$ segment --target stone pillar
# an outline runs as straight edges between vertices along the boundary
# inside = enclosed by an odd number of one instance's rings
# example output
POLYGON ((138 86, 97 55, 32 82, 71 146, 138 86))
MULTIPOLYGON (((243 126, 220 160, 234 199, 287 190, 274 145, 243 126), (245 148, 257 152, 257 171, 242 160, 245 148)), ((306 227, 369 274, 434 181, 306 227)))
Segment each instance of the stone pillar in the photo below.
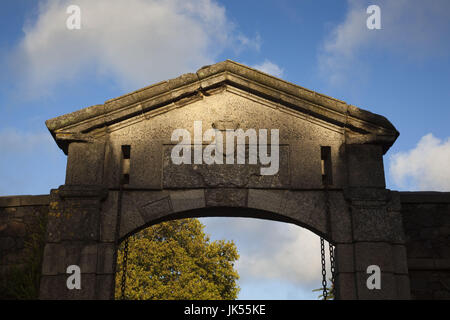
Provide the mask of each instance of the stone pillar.
POLYGON ((57 190, 52 190, 50 197, 48 226, 47 231, 47 241, 44 252, 40 290, 40 299, 109 299, 114 280, 114 273, 112 269, 114 256, 114 242, 100 242, 101 214, 102 201, 107 197, 107 190, 100 186, 78 185, 63 185, 57 190), (81 272, 81 289, 75 289, 69 290, 66 284, 69 276, 66 272, 69 265, 75 265, 79 267, 81 272))
MULTIPOLYGON (((52 190, 50 197, 48 226, 47 231, 47 241, 44 252, 40 290, 40 299, 111 299, 114 287, 114 276, 115 242, 114 233, 105 240, 103 236, 102 223, 104 219, 102 215, 102 208, 105 204, 104 200, 108 197, 108 191, 103 180, 103 176, 105 157, 105 140, 101 139, 97 140, 83 135, 74 136, 69 134, 63 135, 59 138, 69 141, 66 177, 66 183, 57 190, 52 190), (75 289, 69 290, 66 284, 69 276, 66 269, 73 264, 80 268, 81 276, 81 289, 75 289)), ((109 228, 114 230, 114 225, 109 228)))
POLYGON ((337 253, 340 257, 347 256, 348 261, 339 261, 338 269, 344 268, 347 272, 344 277, 338 280, 341 285, 345 281, 342 289, 344 293, 350 289, 344 287, 352 287, 355 293, 353 299, 409 299, 410 295, 404 234, 398 194, 390 192, 385 186, 382 151, 381 145, 347 145, 348 187, 344 193, 349 206, 352 226, 352 244, 337 246, 337 253), (367 279, 372 275, 367 273, 367 268, 372 265, 379 266, 381 273, 381 289, 369 289, 367 285, 367 279))

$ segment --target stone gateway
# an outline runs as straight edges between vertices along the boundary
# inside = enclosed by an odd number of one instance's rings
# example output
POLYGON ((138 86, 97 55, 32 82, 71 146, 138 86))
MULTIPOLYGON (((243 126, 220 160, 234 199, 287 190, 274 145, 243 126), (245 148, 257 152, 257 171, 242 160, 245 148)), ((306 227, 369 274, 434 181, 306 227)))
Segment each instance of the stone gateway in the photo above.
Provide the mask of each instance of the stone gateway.
MULTIPOLYGON (((106 102, 49 120, 46 124, 56 143, 67 156, 66 183, 44 196, 0 197, 0 241, 3 255, 18 254, 21 249, 3 245, 8 239, 24 237, 23 233, 11 233, 11 222, 25 223, 35 210, 48 217, 40 287, 40 299, 113 299, 117 244, 132 234, 154 224, 178 218, 219 216, 260 218, 292 223, 310 230, 335 246, 336 299, 378 299, 449 298, 450 260, 449 236, 450 230, 450 193, 399 192, 386 189, 383 162, 383 157, 400 134, 387 119, 343 102, 287 82, 232 61, 228 60, 170 80, 161 82, 106 102), (278 169, 270 174, 260 173, 271 164, 250 162, 255 150, 245 136, 244 148, 236 142, 223 141, 224 146, 234 145, 233 151, 241 150, 240 162, 233 164, 214 162, 174 163, 170 155, 180 140, 172 140, 173 131, 181 128, 194 138, 194 121, 202 121, 202 134, 211 129, 206 141, 193 139, 186 148, 203 152, 210 144, 215 132, 226 139, 227 131, 241 129, 245 133, 278 130, 276 146, 269 133, 264 146, 266 158, 278 147, 278 169), (66 285, 67 266, 79 265, 81 273, 81 290, 69 290, 66 285), (368 266, 379 266, 381 289, 371 289, 367 287, 368 266)), ((9 262, 0 258, 3 270, 9 262)), ((228 152, 224 149, 218 148, 214 152, 228 152)))

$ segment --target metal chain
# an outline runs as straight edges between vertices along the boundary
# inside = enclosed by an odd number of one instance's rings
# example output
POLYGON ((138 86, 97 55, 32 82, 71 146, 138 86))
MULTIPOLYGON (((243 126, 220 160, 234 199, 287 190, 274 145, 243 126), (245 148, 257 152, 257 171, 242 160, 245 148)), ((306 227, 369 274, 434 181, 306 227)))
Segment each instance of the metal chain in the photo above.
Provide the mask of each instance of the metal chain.
POLYGON ((322 274, 322 278, 323 294, 324 300, 326 300, 328 295, 327 283, 326 274, 326 268, 325 249, 324 240, 321 236, 320 240, 321 248, 321 254, 322 274))
POLYGON ((126 279, 127 271, 128 250, 129 248, 129 238, 127 238, 124 243, 124 249, 122 263, 122 269, 121 288, 121 300, 125 300, 126 279))
POLYGON ((334 251, 334 245, 330 243, 329 244, 330 260, 331 279, 331 283, 330 296, 331 294, 334 298, 335 290, 335 270, 334 251))
MULTIPOLYGON (((335 289, 335 272, 334 249, 334 245, 330 242, 328 242, 329 248, 330 258, 331 284, 329 294, 334 297, 335 289)), ((325 183, 324 189, 325 195, 325 206, 327 221, 327 231, 331 239, 332 237, 331 218, 330 201, 329 194, 328 183, 325 183)), ((322 246, 322 259, 325 260, 324 252, 324 248, 322 246)), ((321 245, 324 246, 322 237, 321 245)), ((324 262, 321 269, 325 268, 324 262)), ((324 276, 324 271, 322 271, 322 275, 324 276)), ((326 270, 325 272, 325 278, 326 276, 326 270)), ((325 300, 326 298, 324 294, 325 300)))

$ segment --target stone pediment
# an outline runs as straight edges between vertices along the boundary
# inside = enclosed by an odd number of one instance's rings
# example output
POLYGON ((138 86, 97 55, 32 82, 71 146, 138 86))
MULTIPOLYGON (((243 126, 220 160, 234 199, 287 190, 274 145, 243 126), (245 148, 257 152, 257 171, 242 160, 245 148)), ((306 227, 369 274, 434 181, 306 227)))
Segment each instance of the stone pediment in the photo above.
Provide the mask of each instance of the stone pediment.
POLYGON ((281 107, 289 109, 306 117, 328 123, 333 126, 342 129, 347 144, 362 144, 366 143, 382 145, 384 154, 400 135, 393 125, 384 117, 356 107, 344 102, 304 88, 230 60, 201 68, 195 73, 184 74, 177 78, 157 83, 114 99, 107 100, 103 105, 96 105, 48 120, 46 124, 60 148, 67 154, 69 143, 75 141, 87 141, 94 140, 108 133, 111 126, 129 119, 138 117, 149 118, 159 109, 178 108, 202 97, 214 94, 218 88, 227 87, 233 87, 259 97, 281 107))

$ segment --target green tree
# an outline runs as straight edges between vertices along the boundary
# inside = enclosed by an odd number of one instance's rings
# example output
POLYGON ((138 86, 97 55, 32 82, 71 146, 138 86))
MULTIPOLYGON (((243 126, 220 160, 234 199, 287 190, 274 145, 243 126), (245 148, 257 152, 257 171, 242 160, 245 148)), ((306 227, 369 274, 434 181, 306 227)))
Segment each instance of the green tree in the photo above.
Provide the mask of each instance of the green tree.
MULTIPOLYGON (((239 257, 234 241, 210 241, 209 236, 204 233, 204 225, 197 219, 181 219, 157 224, 131 236, 129 242, 125 299, 142 300, 152 299, 157 300, 182 299, 228 300, 236 299, 240 289, 237 284, 239 276, 234 267, 234 263, 239 257)), ((116 299, 120 299, 124 242, 118 249, 116 284, 116 299)))

